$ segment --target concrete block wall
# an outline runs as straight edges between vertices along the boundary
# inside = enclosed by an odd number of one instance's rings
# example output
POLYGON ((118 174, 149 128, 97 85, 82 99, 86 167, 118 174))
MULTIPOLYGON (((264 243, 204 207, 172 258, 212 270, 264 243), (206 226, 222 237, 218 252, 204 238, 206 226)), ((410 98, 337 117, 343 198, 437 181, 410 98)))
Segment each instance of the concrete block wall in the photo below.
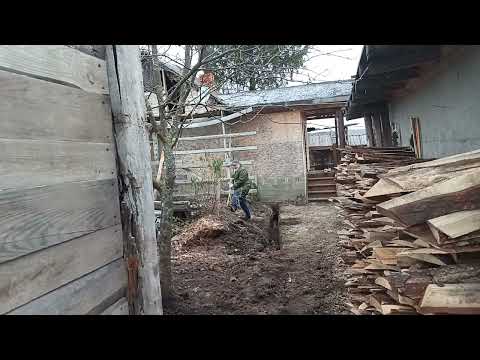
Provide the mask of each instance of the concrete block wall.
POLYGON ((480 145, 480 82, 478 74, 480 73, 480 46, 471 46, 458 58, 442 61, 433 75, 406 96, 391 101, 389 105, 390 121, 397 124, 400 130, 402 146, 409 146, 411 132, 410 127, 410 117, 416 117, 420 118, 422 152, 423 158, 436 158, 479 149, 480 145))

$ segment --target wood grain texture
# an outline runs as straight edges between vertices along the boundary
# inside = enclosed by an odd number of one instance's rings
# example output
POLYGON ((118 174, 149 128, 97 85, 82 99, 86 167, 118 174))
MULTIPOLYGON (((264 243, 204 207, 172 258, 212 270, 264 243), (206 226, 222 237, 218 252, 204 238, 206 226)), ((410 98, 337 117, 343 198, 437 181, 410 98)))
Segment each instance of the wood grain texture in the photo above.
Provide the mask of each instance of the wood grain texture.
POLYGON ((82 52, 96 57, 100 59, 105 60, 105 45, 66 45, 66 46, 77 49, 78 50, 82 52))
POLYGON ((121 257, 123 252, 121 224, 115 226, 86 235, 81 237, 5 263, 0 264, 0 313, 5 313, 27 303, 93 271, 121 257))
POLYGON ((443 216, 428 220, 427 223, 450 238, 457 238, 464 235, 480 230, 480 210, 471 210, 469 211, 463 211, 451 213, 443 216))
POLYGON ((79 88, 85 91, 101 94, 108 94, 108 85, 105 61, 84 53, 78 50, 62 45, 2 45, 0 48, 0 69, 26 75, 44 80, 58 83, 79 88))
POLYGON ((433 284, 428 285, 421 303, 420 308, 423 313, 464 314, 480 314, 480 284, 476 283, 468 283, 464 284, 445 284, 441 287, 433 284))
POLYGON ((115 225, 120 223, 120 215, 117 184, 116 180, 103 180, 86 182, 70 183, 19 190, 5 191, 0 191, 0 263, 89 233, 115 225))
POLYGON ((118 301, 103 312, 99 315, 129 315, 128 304, 127 299, 124 297, 118 301))
POLYGON ((120 258, 105 266, 59 288, 24 305, 8 313, 8 315, 81 315, 88 314, 94 309, 120 292, 125 292, 127 281, 125 265, 123 258, 120 258))
POLYGON ((390 200, 377 205, 377 211, 386 216, 394 219, 404 225, 409 226, 422 223, 430 219, 458 211, 480 209, 480 169, 477 169, 475 172, 464 174, 409 194, 394 198, 390 200))
POLYGON ((112 118, 109 97, 105 95, 93 94, 74 88, 0 70, 0 133, 0 138, 13 139, 66 140, 108 143, 112 141, 112 118))
POLYGON ((81 181, 110 179, 115 177, 115 159, 111 144, 55 141, 25 140, 18 140, 0 139, 0 190, 56 184, 72 181, 81 181))

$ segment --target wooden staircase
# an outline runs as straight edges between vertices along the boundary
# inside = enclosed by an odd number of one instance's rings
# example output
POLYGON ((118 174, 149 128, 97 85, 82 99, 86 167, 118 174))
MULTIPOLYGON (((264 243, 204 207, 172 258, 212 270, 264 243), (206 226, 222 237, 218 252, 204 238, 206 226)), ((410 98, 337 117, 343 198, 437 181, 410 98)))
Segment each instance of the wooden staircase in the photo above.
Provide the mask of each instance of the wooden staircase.
POLYGON ((328 201, 328 198, 333 197, 337 195, 336 183, 333 174, 326 174, 322 172, 312 172, 307 173, 307 184, 308 200, 309 202, 318 201, 328 201))

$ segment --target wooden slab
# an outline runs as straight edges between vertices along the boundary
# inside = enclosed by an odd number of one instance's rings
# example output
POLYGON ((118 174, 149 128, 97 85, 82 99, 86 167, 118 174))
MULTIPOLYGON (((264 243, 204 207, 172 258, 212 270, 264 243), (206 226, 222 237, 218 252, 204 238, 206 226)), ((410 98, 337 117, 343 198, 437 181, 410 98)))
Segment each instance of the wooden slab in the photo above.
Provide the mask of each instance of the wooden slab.
POLYGON ((107 143, 112 142, 112 116, 108 96, 90 93, 74 88, 0 70, 0 115, 2 119, 0 123, 0 138, 13 139, 62 140, 107 143))
MULTIPOLYGON (((83 315, 89 313, 111 299, 119 296, 126 291, 127 279, 125 265, 123 258, 121 258, 74 281, 32 301, 8 313, 8 315, 83 315)), ((112 308, 115 304, 104 311, 119 311, 115 308, 112 308)))
POLYGON ((402 188, 384 179, 380 179, 370 190, 365 193, 363 197, 369 199, 373 199, 384 196, 389 196, 398 195, 404 193, 402 188))
POLYGON ((118 193, 116 180, 102 180, 54 185, 22 190, 0 191, 0 263, 22 256, 29 253, 102 229, 121 223, 120 219, 118 193))
POLYGON ((121 257, 123 252, 122 233, 121 224, 54 246, 5 263, 0 264, 0 313, 5 313, 83 276, 121 257))
POLYGON ((64 45, 2 45, 0 48, 0 69, 45 80, 79 88, 87 92, 103 94, 108 94, 108 85, 106 67, 105 61, 64 45))
MULTIPOLYGON (((434 228, 448 237, 454 239, 467 234, 480 230, 480 210, 472 210, 455 212, 428 220, 427 223, 434 228)), ((441 240, 440 234, 435 232, 437 242, 441 240)))
POLYGON ((427 162, 419 163, 403 167, 399 167, 391 170, 386 174, 380 176, 380 177, 403 190, 407 192, 417 191, 453 178, 465 174, 476 171, 476 168, 480 167, 480 151, 476 150, 471 152, 455 155, 427 162))
POLYGON ((407 226, 418 224, 422 223, 430 219, 448 214, 456 211, 471 210, 480 208, 480 169, 477 168, 474 172, 465 175, 461 175, 445 181, 403 196, 381 203, 377 205, 377 211, 386 216, 394 219, 407 226))
POLYGON ((99 315, 129 315, 128 303, 127 299, 124 297, 118 301, 103 312, 99 315))
POLYGON ((62 183, 73 181, 99 180, 115 178, 116 168, 114 154, 111 144, 76 142, 28 140, 14 140, 0 139, 0 190, 21 188, 62 183))
POLYGON ((466 284, 445 284, 441 287, 433 284, 428 285, 420 305, 420 308, 423 313, 450 314, 480 314, 480 283, 468 283, 466 284))

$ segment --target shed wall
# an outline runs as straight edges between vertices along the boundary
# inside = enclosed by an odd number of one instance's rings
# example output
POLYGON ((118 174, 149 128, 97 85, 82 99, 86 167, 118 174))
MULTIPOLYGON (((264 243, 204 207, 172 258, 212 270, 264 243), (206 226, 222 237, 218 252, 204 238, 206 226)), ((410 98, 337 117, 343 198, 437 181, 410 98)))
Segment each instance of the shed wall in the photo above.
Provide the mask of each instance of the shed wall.
POLYGON ((409 94, 403 97, 391 101, 389 105, 390 121, 399 127, 402 146, 409 146, 411 132, 410 127, 410 117, 416 117, 420 119, 421 132, 422 154, 424 158, 436 158, 469 151, 480 148, 480 103, 478 99, 480 92, 480 82, 477 75, 480 71, 480 46, 471 46, 461 57, 449 60, 445 59, 433 71, 428 80, 422 83, 409 94))
MULTIPOLYGON (((127 278, 123 258, 123 248, 111 114, 103 46, 78 45, 74 46, 0 46, 0 181, 0 314, 99 314, 125 297, 127 278)), ((121 313, 127 313, 123 306, 121 313)))

